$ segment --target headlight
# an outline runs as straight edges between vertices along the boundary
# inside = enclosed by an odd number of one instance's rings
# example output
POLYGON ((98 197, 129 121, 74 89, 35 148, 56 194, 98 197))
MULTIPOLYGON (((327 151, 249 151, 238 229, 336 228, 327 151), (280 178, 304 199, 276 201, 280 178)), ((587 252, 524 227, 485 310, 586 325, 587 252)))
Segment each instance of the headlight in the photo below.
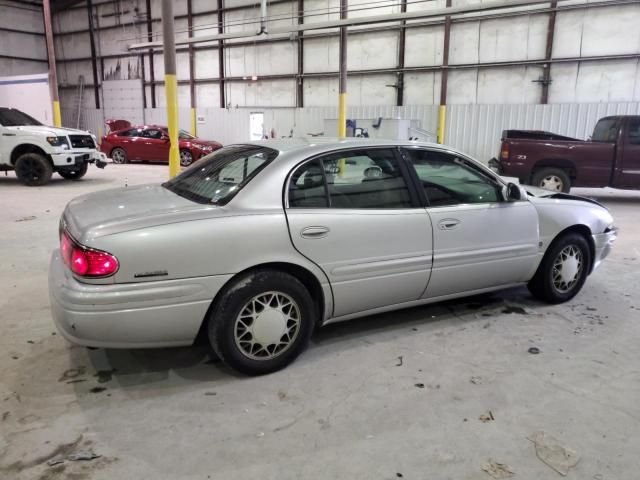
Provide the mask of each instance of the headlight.
POLYGON ((68 149, 69 143, 68 145, 67 137, 63 136, 54 136, 50 137, 47 137, 46 139, 48 143, 52 146, 57 147, 67 147, 68 149))
POLYGON ((213 151, 213 147, 206 145, 197 145, 199 149, 206 152, 210 152, 213 151))

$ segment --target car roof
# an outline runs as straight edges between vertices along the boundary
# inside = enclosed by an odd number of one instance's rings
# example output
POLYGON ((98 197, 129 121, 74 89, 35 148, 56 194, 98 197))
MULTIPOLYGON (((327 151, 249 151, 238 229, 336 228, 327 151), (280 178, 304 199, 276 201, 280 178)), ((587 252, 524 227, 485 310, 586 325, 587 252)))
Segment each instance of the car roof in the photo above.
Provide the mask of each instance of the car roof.
POLYGON ((273 139, 245 142, 239 142, 242 144, 268 147, 283 153, 292 153, 298 151, 316 147, 328 150, 336 149, 365 147, 376 146, 423 146, 452 151, 454 150, 446 146, 429 142, 424 142, 408 140, 403 140, 359 138, 349 138, 341 139, 334 137, 315 137, 307 138, 302 137, 298 138, 273 139))

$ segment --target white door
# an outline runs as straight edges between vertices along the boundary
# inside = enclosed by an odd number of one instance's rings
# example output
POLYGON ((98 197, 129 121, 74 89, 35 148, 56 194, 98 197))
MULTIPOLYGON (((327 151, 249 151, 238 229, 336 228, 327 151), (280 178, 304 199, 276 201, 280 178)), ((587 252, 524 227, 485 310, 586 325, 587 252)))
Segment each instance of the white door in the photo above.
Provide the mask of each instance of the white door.
POLYGON ((391 148, 370 148, 329 154, 301 165, 291 176, 288 186, 287 216, 292 241, 297 250, 321 267, 329 279, 334 297, 334 317, 419 299, 428 283, 432 256, 432 233, 429 218, 425 210, 409 192, 397 153, 391 148))
POLYGON ((433 225, 433 248, 434 254, 431 278, 424 297, 434 297, 512 284, 528 280, 537 261, 539 250, 538 216, 534 206, 526 200, 509 202, 503 200, 499 183, 487 173, 466 160, 444 152, 419 148, 407 148, 407 157, 414 167, 429 203, 427 210, 433 225))
POLYGON ((264 113, 260 112, 250 112, 250 140, 259 140, 263 139, 264 135, 264 113))

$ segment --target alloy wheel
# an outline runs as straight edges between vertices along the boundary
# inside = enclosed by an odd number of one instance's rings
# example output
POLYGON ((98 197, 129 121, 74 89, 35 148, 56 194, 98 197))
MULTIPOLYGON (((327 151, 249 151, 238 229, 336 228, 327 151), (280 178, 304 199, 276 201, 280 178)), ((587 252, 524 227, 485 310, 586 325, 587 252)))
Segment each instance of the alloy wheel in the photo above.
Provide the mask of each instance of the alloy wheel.
POLYGON ((126 157, 124 151, 120 149, 117 149, 112 152, 112 159, 114 163, 122 164, 126 162, 126 157))
POLYGON ((192 155, 189 151, 183 150, 181 151, 180 152, 180 165, 184 167, 191 165, 192 162, 193 164, 193 157, 192 155))
POLYGON ((294 342, 300 330, 301 315, 299 305, 289 296, 279 291, 269 291, 255 296, 244 305, 235 321, 234 328, 234 336, 236 345, 243 355, 254 360, 270 360, 277 357, 289 349, 294 342))

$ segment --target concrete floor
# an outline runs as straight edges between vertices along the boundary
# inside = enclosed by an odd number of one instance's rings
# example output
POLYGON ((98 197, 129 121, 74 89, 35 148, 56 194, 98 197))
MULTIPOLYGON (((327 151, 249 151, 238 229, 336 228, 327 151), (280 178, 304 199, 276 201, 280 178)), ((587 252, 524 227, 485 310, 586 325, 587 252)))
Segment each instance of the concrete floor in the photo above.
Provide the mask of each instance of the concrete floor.
POLYGON ((1 177, 0 251, 0 479, 298 479, 302 478, 423 479, 491 479, 480 467, 490 461, 509 464, 519 479, 548 479, 560 476, 539 460, 529 436, 539 430, 547 431, 582 456, 567 478, 608 480, 633 478, 640 469, 640 351, 638 339, 640 335, 640 229, 637 223, 640 193, 605 190, 575 190, 598 198, 611 208, 621 231, 614 253, 588 281, 582 293, 567 305, 548 306, 533 300, 525 288, 362 319, 325 328, 316 334, 308 351, 285 371, 259 378, 243 378, 210 361, 204 348, 133 351, 103 351, 72 347, 54 332, 47 297, 48 255, 57 245, 57 225, 65 203, 80 193, 125 185, 163 180, 168 167, 149 165, 108 166, 103 172, 93 168, 82 182, 54 181, 42 188, 21 187, 12 175, 1 177), (85 447, 102 456, 96 460, 47 466, 47 460, 85 447), (479 417, 490 412, 494 420, 482 422, 479 417), (533 345, 542 351, 537 356, 527 352, 533 345))

